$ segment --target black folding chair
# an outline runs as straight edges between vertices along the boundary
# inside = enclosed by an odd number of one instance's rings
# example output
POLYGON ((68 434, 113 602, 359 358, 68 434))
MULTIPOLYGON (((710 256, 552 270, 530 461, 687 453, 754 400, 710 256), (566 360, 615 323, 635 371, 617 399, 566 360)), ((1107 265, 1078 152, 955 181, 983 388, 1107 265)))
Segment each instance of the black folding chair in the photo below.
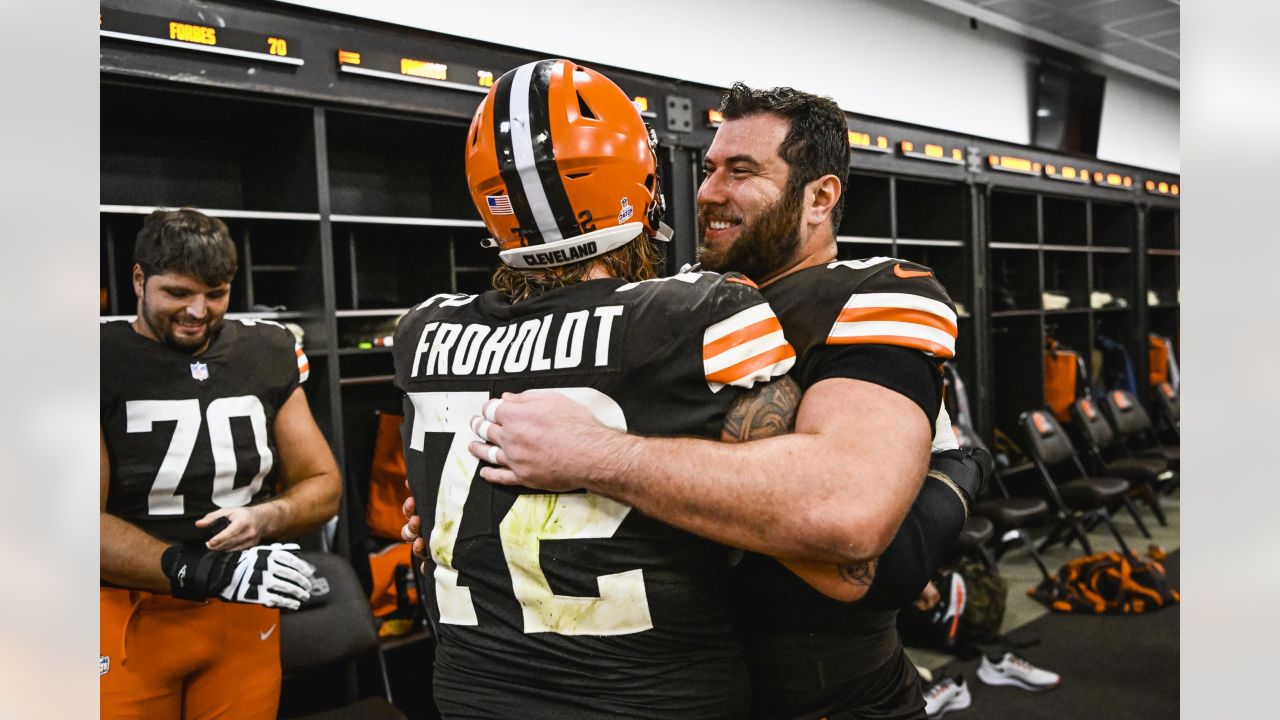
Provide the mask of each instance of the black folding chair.
POLYGON ((1072 425, 1078 430, 1095 474, 1121 477, 1131 482, 1131 493, 1142 499, 1152 510, 1161 526, 1167 526, 1167 521, 1156 492, 1159 487, 1173 480, 1175 474, 1165 461, 1157 458, 1144 458, 1128 456, 1113 457, 1118 449, 1117 439, 1112 427, 1092 399, 1082 398, 1071 405, 1072 425))
MULTIPOLYGON (((971 547, 980 548, 978 556, 990 565, 985 548, 990 538, 998 535, 993 561, 997 563, 1015 544, 1020 544, 1026 548, 1044 577, 1049 578, 1049 572, 1037 550, 1027 527, 1044 521, 1049 516, 1049 507, 1042 498, 1014 498, 1008 490, 997 467, 994 472, 992 485, 999 493, 988 490, 985 498, 978 498, 971 509, 971 514, 959 542, 962 551, 971 547), (983 520, 990 529, 990 535, 984 536, 983 520)), ((957 440, 962 448, 980 447, 985 450, 986 446, 974 431, 965 424, 953 422, 952 427, 957 440)))
POLYGON ((1082 465, 1066 432, 1049 411, 1035 410, 1022 413, 1019 420, 1028 441, 1028 451, 1041 474, 1046 498, 1054 508, 1058 519, 1041 545, 1041 551, 1061 539, 1069 545, 1068 533, 1078 539, 1087 554, 1094 554, 1081 521, 1105 523, 1125 554, 1133 556, 1122 535, 1111 520, 1108 507, 1124 504, 1145 537, 1151 537, 1128 497, 1129 482, 1121 478, 1089 476, 1082 465), (1069 461, 1074 465, 1080 475, 1068 481, 1058 483, 1049 468, 1069 461))
POLYGON ((1180 391, 1174 389, 1170 383, 1166 382, 1160 384, 1157 389, 1156 409, 1174 438, 1180 439, 1180 391))
MULTIPOLYGON (((1122 446, 1130 456, 1163 459, 1176 474, 1179 469, 1179 448, 1165 446, 1160 443, 1149 416, 1133 395, 1123 390, 1113 390, 1106 394, 1103 409, 1110 419, 1122 446)), ((1175 486, 1179 480, 1176 476, 1170 487, 1175 486)))
POLYGON ((327 587, 327 592, 313 591, 313 598, 299 610, 281 613, 280 632, 282 674, 287 678, 341 663, 345 664, 347 673, 345 704, 338 708, 294 718, 291 720, 338 720, 346 717, 364 720, 406 720, 406 716, 391 704, 391 692, 384 659, 381 652, 369 602, 350 564, 340 556, 327 553, 303 552, 300 556, 315 566, 320 589, 327 587), (354 661, 369 652, 378 652, 385 697, 358 698, 358 686, 354 661))

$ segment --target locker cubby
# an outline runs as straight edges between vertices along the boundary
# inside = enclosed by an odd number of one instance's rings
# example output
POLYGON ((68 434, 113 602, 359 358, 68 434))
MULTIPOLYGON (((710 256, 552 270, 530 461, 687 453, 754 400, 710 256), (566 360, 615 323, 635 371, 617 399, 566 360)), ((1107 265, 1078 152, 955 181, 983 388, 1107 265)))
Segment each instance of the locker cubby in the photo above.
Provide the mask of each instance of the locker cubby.
POLYGON ((1137 212, 1133 205, 1124 205, 1096 201, 1091 203, 1093 238, 1093 245, 1100 247, 1121 247, 1131 249, 1136 248, 1137 212))
POLYGON ((231 96, 103 83, 100 95, 101 190, 100 201, 103 205, 192 206, 204 208, 286 212, 316 212, 318 205, 313 110, 299 106, 246 100, 231 96))
POLYGON ((1020 412, 1043 407, 1043 345, 1040 315, 992 318, 992 360, 995 386, 992 393, 994 397, 993 418, 995 427, 1000 428, 1017 442, 1022 438, 1017 422, 1020 412))
POLYGON ((389 349, 383 348, 373 351, 363 352, 347 348, 339 351, 339 365, 340 375, 344 380, 349 378, 370 379, 385 378, 388 383, 389 377, 394 371, 393 357, 389 349))
POLYGON ((967 187, 961 183, 927 181, 897 178, 896 183, 897 238, 915 239, 963 240, 968 226, 967 209, 967 187))
POLYGON ((408 308, 435 294, 455 291, 450 255, 453 229, 440 227, 334 223, 335 284, 338 310, 408 308))
POLYGON ((1149 331, 1167 337, 1173 340, 1175 352, 1180 355, 1180 311, 1178 307, 1163 307, 1159 308, 1152 308, 1149 312, 1149 331))
POLYGON ((477 268, 490 271, 498 266, 499 262, 498 249, 485 247, 481 243, 491 235, 485 227, 476 228, 456 228, 451 231, 451 241, 453 245, 453 259, 456 267, 477 268))
POLYGON ((1044 243, 1050 245, 1066 245, 1083 246, 1087 244, 1088 231, 1087 204, 1084 200, 1046 196, 1042 198, 1043 206, 1043 231, 1044 243))
POLYGON ((1134 271, 1134 260, 1132 255, 1125 253, 1095 253, 1092 257, 1093 268, 1092 279, 1092 290, 1109 293, 1116 299, 1123 299, 1126 307, 1133 307, 1136 302, 1134 271))
POLYGON ((1061 348, 1077 351, 1085 360, 1087 366, 1089 359, 1089 350, 1092 344, 1092 331, 1089 313, 1065 313, 1060 315, 1047 316, 1045 322, 1045 337, 1057 339, 1061 348))
POLYGON ((837 234, 843 236, 877 237, 888 238, 892 237, 892 211, 890 187, 891 180, 887 177, 850 173, 843 200, 843 214, 837 234))
POLYGON ((1168 256, 1149 256, 1147 259, 1149 271, 1149 291, 1154 292, 1157 300, 1156 305, 1169 305, 1178 303, 1179 277, 1179 258, 1168 256))
POLYGON ((1088 256, 1080 252, 1045 250, 1043 254, 1044 262, 1044 291, 1066 295, 1070 300, 1069 309, 1089 308, 1089 285, 1088 256))
POLYGON ((491 279, 493 271, 470 270, 464 271, 459 270, 456 275, 455 286, 455 292, 477 295, 492 289, 491 279))
POLYGON ((399 310, 390 310, 376 314, 351 316, 341 316, 337 317, 338 335, 338 347, 342 353, 367 354, 374 355, 389 352, 388 348, 384 346, 382 341, 389 336, 393 337, 398 319, 403 313, 399 310))
POLYGON ((1179 248, 1178 227, 1178 212, 1172 208, 1153 207, 1148 211, 1147 220, 1147 247, 1151 249, 1175 249, 1179 248))
POLYGON ((302 385, 312 413, 326 438, 334 437, 339 412, 334 403, 334 395, 328 379, 330 357, 324 347, 317 343, 313 343, 313 338, 308 334, 303 341, 310 368, 308 379, 302 385))
POLYGON ((225 220, 232 235, 236 239, 241 270, 239 274, 247 311, 290 312, 320 312, 323 308, 322 288, 316 280, 321 274, 321 255, 318 224, 308 222, 244 220, 234 219, 225 220))
MULTIPOLYGON (((1121 344, 1125 349, 1130 360, 1133 377, 1140 391, 1147 385, 1142 376, 1146 368, 1148 342, 1145 334, 1140 336, 1133 310, 1122 310, 1095 314, 1094 329, 1095 348, 1102 351, 1104 339, 1121 344)), ((1106 354, 1099 352, 1091 358, 1091 374, 1094 378, 1095 386, 1102 390, 1112 389, 1126 385, 1128 381, 1120 376, 1120 371, 1115 364, 1102 362, 1106 354)))
POLYGON ((962 314, 958 316, 957 328, 958 332, 956 342, 956 357, 961 370, 962 379, 967 383, 971 403, 975 401, 974 392, 976 386, 973 381, 972 374, 972 368, 976 360, 976 329, 971 315, 962 314))
POLYGON ((994 243, 1008 243, 1037 244, 1039 240, 1037 196, 1028 193, 1000 190, 994 190, 990 193, 988 220, 990 228, 990 241, 994 243))
POLYGON ((1025 310, 1039 310, 1042 304, 1040 278, 1039 253, 1033 250, 1012 250, 995 248, 990 250, 990 276, 991 308, 993 312, 1001 312, 1025 310))
POLYGON ((839 240, 837 246, 837 258, 843 260, 862 259, 876 257, 887 257, 896 256, 892 242, 887 240, 883 243, 877 242, 866 242, 839 240))
POLYGON ((465 174, 464 149, 467 128, 465 124, 421 119, 409 119, 369 113, 330 111, 326 115, 327 129, 331 207, 334 214, 479 220, 470 198, 465 174))
POLYGON ((136 299, 131 282, 134 246, 144 218, 140 215, 102 214, 100 218, 100 256, 102 287, 108 293, 107 304, 100 314, 108 316, 119 315, 133 315, 136 309, 136 299))

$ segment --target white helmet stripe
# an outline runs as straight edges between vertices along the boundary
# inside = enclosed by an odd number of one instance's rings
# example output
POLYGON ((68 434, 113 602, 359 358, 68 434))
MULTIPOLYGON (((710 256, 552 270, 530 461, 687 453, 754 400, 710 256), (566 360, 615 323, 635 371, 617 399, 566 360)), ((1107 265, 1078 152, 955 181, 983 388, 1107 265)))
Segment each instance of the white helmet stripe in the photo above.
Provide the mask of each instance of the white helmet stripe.
POLYGON ((524 194, 544 242, 553 242, 563 238, 552 212, 535 163, 529 108, 531 78, 537 62, 532 62, 517 68, 511 84, 509 108, 513 156, 524 194))

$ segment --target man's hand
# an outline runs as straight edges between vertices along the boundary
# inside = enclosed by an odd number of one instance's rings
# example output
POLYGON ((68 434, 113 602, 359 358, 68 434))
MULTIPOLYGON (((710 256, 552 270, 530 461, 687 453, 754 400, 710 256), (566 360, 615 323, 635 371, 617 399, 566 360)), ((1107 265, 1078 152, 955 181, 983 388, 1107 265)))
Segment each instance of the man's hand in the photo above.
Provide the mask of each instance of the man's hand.
POLYGON ((211 526, 220 518, 226 518, 229 525, 212 537, 206 544, 207 549, 218 551, 231 551, 244 550, 261 544, 269 532, 268 516, 271 510, 270 503, 260 505, 221 509, 210 512, 195 523, 197 528, 206 528, 211 526))
POLYGON ((171 594, 176 598, 201 601, 215 595, 231 602, 248 603, 294 610, 309 598, 315 568, 290 551, 300 549, 297 544, 276 543, 228 553, 209 550, 197 544, 171 546, 164 551, 161 561, 162 569, 170 583, 171 594))
POLYGON ((238 554, 230 583, 218 593, 225 600, 234 602, 260 604, 269 607, 279 607, 290 610, 297 610, 310 596, 315 567, 298 557, 290 551, 299 549, 299 545, 275 543, 248 549, 238 554))
POLYGON ((426 544, 421 534, 421 519, 416 513, 416 505, 414 497, 410 495, 405 501, 402 507, 402 514, 406 519, 406 524, 402 527, 401 536, 404 541, 412 544, 412 553, 421 560, 420 569, 424 576, 426 571, 425 562, 428 558, 426 544))
POLYGON ((593 479, 614 477, 626 472, 635 450, 633 437, 600 424, 589 409, 562 394, 552 391, 532 391, 518 394, 504 393, 502 398, 488 401, 483 407, 483 416, 473 418, 471 428, 485 442, 471 442, 468 448, 472 455, 496 467, 481 467, 480 474, 483 479, 496 484, 517 485, 554 492, 575 490, 590 484, 593 479))
POLYGON ((914 604, 916 608, 923 611, 927 611, 933 608, 940 602, 941 598, 940 592, 933 582, 929 581, 926 585, 921 595, 914 604))

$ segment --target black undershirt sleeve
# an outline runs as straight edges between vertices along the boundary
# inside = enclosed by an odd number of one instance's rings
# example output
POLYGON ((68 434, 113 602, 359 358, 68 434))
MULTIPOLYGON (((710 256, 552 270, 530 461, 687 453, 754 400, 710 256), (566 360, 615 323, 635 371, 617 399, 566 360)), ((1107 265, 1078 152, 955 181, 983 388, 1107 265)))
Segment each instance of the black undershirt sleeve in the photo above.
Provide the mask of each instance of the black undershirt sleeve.
MULTIPOLYGON (((954 491, 939 480, 928 477, 890 544, 878 559, 873 584, 859 605, 876 609, 898 609, 915 601, 939 566, 954 550, 954 543, 965 523, 965 507, 954 491)), ((844 377, 872 382, 902 394, 919 406, 932 426, 941 406, 942 378, 937 362, 920 351, 898 346, 869 344, 859 345, 824 346, 813 350, 801 380, 805 390, 823 379, 844 377)))
POLYGON ((898 346, 877 344, 858 344, 854 345, 824 345, 810 351, 800 382, 804 391, 825 378, 850 378, 874 383, 904 395, 919 406, 932 426, 940 408, 942 393, 942 376, 937 362, 921 351, 898 346))
POLYGON ((928 477, 890 544, 878 559, 873 583, 859 604, 876 609, 901 609, 917 600, 928 582, 935 574, 940 564, 950 558, 954 551, 955 543, 966 522, 965 508, 958 495, 940 480, 928 477))

